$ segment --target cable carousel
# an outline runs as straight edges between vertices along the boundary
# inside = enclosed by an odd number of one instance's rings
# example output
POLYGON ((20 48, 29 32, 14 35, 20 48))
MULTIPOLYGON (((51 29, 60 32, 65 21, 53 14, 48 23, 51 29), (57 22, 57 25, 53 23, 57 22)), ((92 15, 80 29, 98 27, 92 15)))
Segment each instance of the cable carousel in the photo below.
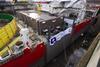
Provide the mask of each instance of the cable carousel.
POLYGON ((30 35, 30 33, 28 29, 27 28, 23 28, 17 25, 17 23, 15 17, 12 17, 14 16, 8 14, 0 13, 0 67, 19 67, 17 66, 21 67, 19 66, 25 67, 29 67, 27 66, 35 62, 40 59, 42 59, 40 58, 44 55, 45 51, 45 46, 43 42, 39 38, 35 38, 34 36, 34 40, 36 41, 33 41, 29 38, 33 36, 33 34, 30 35))

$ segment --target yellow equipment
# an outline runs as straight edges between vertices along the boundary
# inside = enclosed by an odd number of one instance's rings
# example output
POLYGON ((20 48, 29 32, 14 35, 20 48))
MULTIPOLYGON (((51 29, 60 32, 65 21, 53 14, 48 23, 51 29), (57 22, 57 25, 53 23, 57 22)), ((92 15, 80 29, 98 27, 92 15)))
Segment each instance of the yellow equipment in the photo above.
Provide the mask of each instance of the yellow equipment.
POLYGON ((2 48, 6 46, 11 40, 13 38, 17 31, 17 26, 15 18, 11 15, 2 13, 0 13, 0 19, 6 19, 10 21, 10 22, 7 23, 7 24, 0 28, 0 50, 2 50, 2 48))
POLYGON ((6 52, 8 52, 8 50, 13 50, 11 49, 15 45, 16 42, 20 41, 20 37, 15 38, 10 44, 8 44, 8 46, 5 47, 3 50, 0 51, 0 56, 3 56, 6 52), (10 47, 8 48, 8 47, 10 47), (9 49, 10 48, 10 49, 9 49))

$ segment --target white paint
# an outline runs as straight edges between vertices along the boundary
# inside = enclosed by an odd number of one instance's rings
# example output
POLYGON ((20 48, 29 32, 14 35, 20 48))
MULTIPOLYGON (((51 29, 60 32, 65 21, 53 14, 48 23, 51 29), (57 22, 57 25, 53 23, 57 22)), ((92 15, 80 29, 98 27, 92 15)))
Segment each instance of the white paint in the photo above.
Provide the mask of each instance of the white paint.
MULTIPOLYGON (((5 0, 7 2, 13 2, 13 0, 5 0)), ((4 0, 0 0, 0 1, 4 1, 4 0)))
POLYGON ((32 43, 30 39, 29 38, 29 29, 27 28, 22 28, 20 31, 21 41, 23 42, 24 46, 30 48, 30 47, 32 44, 30 43, 32 43), (28 41, 28 45, 27 43, 28 41))
POLYGON ((42 22, 44 24, 47 22, 42 22))
POLYGON ((74 20, 66 18, 64 18, 65 23, 68 23, 68 27, 72 26, 74 21, 74 20))
POLYGON ((29 13, 29 16, 35 19, 39 19, 40 16, 36 13, 29 13))
POLYGON ((28 2, 28 0, 17 0, 17 2, 28 2))
POLYGON ((49 39, 50 43, 50 45, 54 45, 57 41, 62 40, 60 39, 66 35, 70 34, 72 30, 72 27, 69 27, 69 28, 63 31, 62 31, 59 33, 53 36, 49 39))
MULTIPOLYGON (((52 0, 31 0, 34 2, 45 2, 54 1, 52 0)), ((72 0, 55 0, 55 1, 71 1, 72 0)))
POLYGON ((4 60, 3 59, 0 55, 0 60, 4 60))

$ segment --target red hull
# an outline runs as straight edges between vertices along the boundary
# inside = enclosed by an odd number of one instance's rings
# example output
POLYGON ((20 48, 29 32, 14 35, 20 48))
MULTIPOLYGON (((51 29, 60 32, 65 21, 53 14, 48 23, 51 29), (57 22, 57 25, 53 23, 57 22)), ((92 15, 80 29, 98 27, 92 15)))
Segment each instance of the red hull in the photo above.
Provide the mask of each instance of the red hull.
POLYGON ((79 32, 85 28, 91 23, 91 19, 87 19, 85 20, 81 23, 75 26, 74 31, 75 31, 74 34, 79 32))
POLYGON ((21 56, 17 58, 12 60, 1 66, 0 67, 29 67, 29 65, 35 63, 43 57, 45 53, 45 49, 46 49, 45 45, 42 43, 43 44, 39 44, 33 51, 33 52, 29 49, 25 49, 24 54, 21 56))
MULTIPOLYGON (((35 63, 45 55, 46 48, 44 44, 42 43, 43 44, 39 44, 33 51, 33 53, 31 50, 27 49, 25 50, 23 55, 13 60, 12 60, 5 64, 1 66, 0 67, 29 67, 29 65, 35 63)), ((75 26, 74 31, 74 35, 81 31, 83 29, 91 23, 91 19, 86 19, 88 20, 85 20, 81 23, 80 24, 75 26)))

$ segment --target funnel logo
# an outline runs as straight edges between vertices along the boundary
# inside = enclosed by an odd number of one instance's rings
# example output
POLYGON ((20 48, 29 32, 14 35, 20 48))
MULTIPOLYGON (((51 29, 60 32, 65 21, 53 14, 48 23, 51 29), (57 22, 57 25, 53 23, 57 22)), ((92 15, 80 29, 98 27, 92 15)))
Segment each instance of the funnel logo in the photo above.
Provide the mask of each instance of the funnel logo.
POLYGON ((65 36, 71 33, 72 29, 72 27, 67 28, 66 30, 62 31, 57 34, 53 36, 49 39, 50 45, 54 45, 57 41, 59 41, 65 36))
POLYGON ((50 45, 52 45, 57 41, 56 37, 54 37, 50 39, 51 41, 50 40, 50 45))

